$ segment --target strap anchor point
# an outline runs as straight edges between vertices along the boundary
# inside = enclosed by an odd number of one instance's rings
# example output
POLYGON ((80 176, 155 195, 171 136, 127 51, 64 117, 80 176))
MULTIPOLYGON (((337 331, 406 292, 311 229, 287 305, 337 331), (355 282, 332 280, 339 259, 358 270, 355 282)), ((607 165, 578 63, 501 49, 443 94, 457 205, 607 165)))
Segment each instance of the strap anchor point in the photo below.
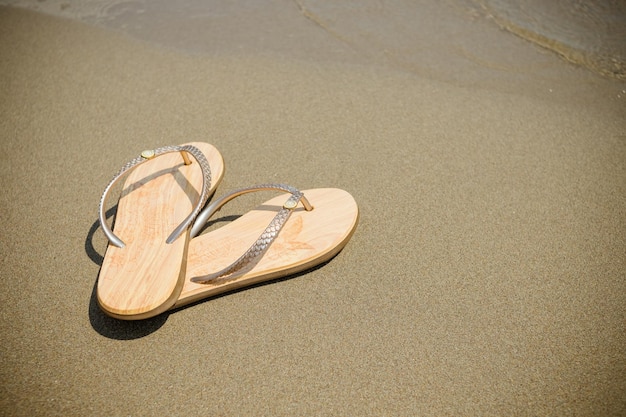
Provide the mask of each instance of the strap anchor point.
POLYGON ((155 157, 155 151, 153 150, 145 150, 141 152, 140 156, 145 159, 151 159, 155 157))

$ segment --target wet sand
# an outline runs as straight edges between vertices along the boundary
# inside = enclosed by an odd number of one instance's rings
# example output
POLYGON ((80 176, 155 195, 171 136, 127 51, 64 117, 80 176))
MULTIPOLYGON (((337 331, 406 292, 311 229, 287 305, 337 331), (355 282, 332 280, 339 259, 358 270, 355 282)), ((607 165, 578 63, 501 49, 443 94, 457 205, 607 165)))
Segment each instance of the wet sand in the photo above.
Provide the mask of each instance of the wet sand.
MULTIPOLYGON (((469 62, 439 55, 383 54, 357 48, 361 39, 344 43, 353 57, 331 48, 338 44, 304 18, 293 24, 307 34, 299 46, 260 41, 259 51, 222 49, 206 54, 132 38, 119 32, 22 10, 0 7, 0 172, 2 384, 0 406, 1 415, 604 415, 623 415, 626 409, 626 113, 624 84, 594 75, 494 27, 490 45, 475 46, 469 62), (145 321, 127 323, 105 317, 96 305, 94 289, 106 242, 97 225, 97 206, 103 187, 124 162, 144 149, 196 140, 208 141, 222 151, 228 169, 217 193, 253 183, 286 182, 302 188, 336 187, 351 191, 361 208, 361 224, 345 249, 327 264, 305 274, 215 298, 145 321)), ((237 214, 257 201, 251 198, 234 204, 224 215, 237 214)))

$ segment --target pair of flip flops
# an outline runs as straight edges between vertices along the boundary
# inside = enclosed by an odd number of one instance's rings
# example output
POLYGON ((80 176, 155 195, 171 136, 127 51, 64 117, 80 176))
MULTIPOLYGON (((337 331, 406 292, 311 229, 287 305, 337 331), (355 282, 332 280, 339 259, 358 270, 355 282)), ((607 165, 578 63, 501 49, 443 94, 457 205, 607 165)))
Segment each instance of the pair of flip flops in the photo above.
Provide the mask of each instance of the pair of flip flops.
POLYGON ((106 187, 100 202, 99 219, 102 228, 109 241, 97 282, 97 299, 102 310, 110 316, 125 320, 145 319, 208 297, 239 288, 304 271, 329 260, 344 247, 354 232, 359 216, 357 204, 348 192, 335 188, 313 189, 301 191, 283 184, 266 184, 235 190, 207 204, 224 175, 224 164, 221 154, 210 144, 194 142, 178 146, 170 146, 144 152, 124 166, 106 187), (224 226, 200 235, 210 217, 229 201, 238 196, 261 190, 270 190, 280 194, 224 226), (108 226, 105 214, 107 197, 113 186, 124 177, 126 178, 117 206, 114 231, 108 226))

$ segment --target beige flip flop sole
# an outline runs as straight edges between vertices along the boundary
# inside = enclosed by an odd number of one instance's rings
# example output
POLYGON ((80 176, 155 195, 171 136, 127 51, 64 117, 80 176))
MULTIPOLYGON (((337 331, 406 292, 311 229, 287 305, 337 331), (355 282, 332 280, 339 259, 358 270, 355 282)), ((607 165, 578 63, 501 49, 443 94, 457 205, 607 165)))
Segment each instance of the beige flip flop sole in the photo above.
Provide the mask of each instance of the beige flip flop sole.
MULTIPOLYGON (((122 249, 110 243, 106 250, 97 285, 97 297, 99 305, 106 314, 119 319, 133 320, 151 317, 170 309, 179 297, 186 274, 185 268, 189 241, 189 230, 185 232, 169 245, 166 240, 172 232, 192 211, 199 200, 203 182, 203 175, 198 163, 191 158, 192 164, 185 165, 180 153, 175 152, 161 155, 138 166, 128 173, 118 205, 113 232, 126 244, 122 249)), ((210 144, 194 142, 188 144, 196 147, 204 154, 210 166, 212 179, 208 194, 213 194, 224 174, 224 164, 221 154, 210 144)))
POLYGON ((300 205, 294 210, 275 240, 259 260, 246 269, 204 284, 191 282, 192 278, 201 277, 222 269, 231 264, 247 250, 285 203, 285 195, 275 197, 230 223, 220 228, 192 239, 189 244, 186 274, 183 288, 174 308, 180 307, 202 299, 247 286, 301 272, 328 261, 344 247, 354 232, 359 219, 359 212, 355 199, 347 192, 339 189, 328 188, 304 190, 303 193, 315 209, 307 211, 300 205))

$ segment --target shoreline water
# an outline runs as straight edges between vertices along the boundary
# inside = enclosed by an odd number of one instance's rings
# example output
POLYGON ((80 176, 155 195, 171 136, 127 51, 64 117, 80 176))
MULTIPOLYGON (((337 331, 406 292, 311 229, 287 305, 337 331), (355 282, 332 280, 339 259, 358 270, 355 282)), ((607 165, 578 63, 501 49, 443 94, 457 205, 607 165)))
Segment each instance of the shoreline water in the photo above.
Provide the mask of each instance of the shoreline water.
POLYGON ((554 52, 566 60, 607 77, 626 81, 626 6, 626 2, 606 0, 582 2, 568 0, 550 2, 531 0, 520 2, 501 0, 476 0, 477 4, 482 8, 487 17, 491 18, 503 28, 527 40, 554 52))
POLYGON ((620 113, 626 96, 626 86, 622 81, 605 77, 577 65, 564 63, 562 58, 498 28, 473 0, 447 0, 440 3, 415 5, 410 2, 398 2, 395 8, 387 8, 377 2, 353 4, 329 5, 317 2, 271 0, 242 2, 235 5, 189 0, 172 5, 168 2, 158 2, 95 0, 75 3, 59 0, 36 1, 20 0, 16 4, 81 21, 88 24, 109 29, 175 52, 215 58, 225 57, 283 59, 324 66, 356 65, 364 68, 396 71, 471 89, 487 90, 545 100, 563 105, 570 103, 592 103, 610 113, 620 113))
POLYGON ((403 69, 424 72, 425 68, 418 68, 416 57, 422 53, 455 45, 458 50, 433 55, 433 60, 451 59, 445 55, 455 55, 453 64, 464 64, 457 58, 486 55, 479 46, 486 41, 493 47, 498 45, 479 33, 485 29, 470 27, 492 21, 505 30, 551 51, 566 60, 603 76, 624 81, 626 62, 626 49, 623 40, 626 36, 626 7, 622 2, 599 0, 580 4, 574 0, 560 0, 548 3, 535 0, 516 2, 505 0, 447 0, 439 5, 396 3, 391 11, 383 3, 369 2, 331 4, 310 0, 287 2, 274 0, 241 2, 235 5, 188 0, 172 5, 166 1, 148 2, 137 0, 96 0, 82 1, 60 0, 1 0, 0 5, 12 5, 114 29, 135 37, 177 49, 206 54, 271 52, 290 56, 351 62, 372 58, 403 69), (325 41, 310 29, 304 34, 299 33, 291 22, 305 18, 317 29, 336 39, 331 53, 306 46, 298 53, 301 41, 325 41), (419 39, 425 36, 433 45, 419 45, 419 39), (432 34, 437 32, 445 40, 439 43, 432 34), (405 54, 413 55, 413 59, 402 59, 405 54))

